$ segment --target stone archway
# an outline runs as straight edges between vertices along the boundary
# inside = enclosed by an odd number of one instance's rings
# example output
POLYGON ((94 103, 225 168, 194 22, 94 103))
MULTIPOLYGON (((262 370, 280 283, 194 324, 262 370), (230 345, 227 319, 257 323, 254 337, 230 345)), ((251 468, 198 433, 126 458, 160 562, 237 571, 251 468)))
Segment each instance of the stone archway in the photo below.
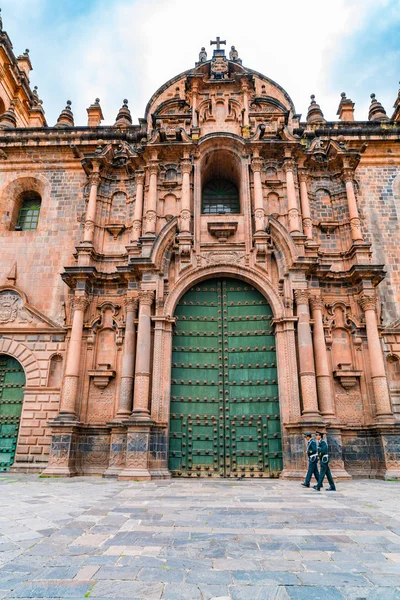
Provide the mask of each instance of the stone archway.
POLYGON ((282 300, 271 282, 265 275, 254 269, 240 265, 217 264, 219 265, 203 267, 186 274, 176 282, 164 305, 163 316, 157 317, 155 324, 151 411, 152 417, 159 427, 168 435, 170 418, 171 396, 171 371, 173 315, 180 300, 191 287, 214 277, 228 277, 247 283, 260 292, 270 306, 272 311, 276 348, 277 378, 279 389, 279 401, 280 421, 282 425, 282 439, 284 476, 291 476, 298 469, 292 457, 293 447, 291 425, 298 423, 300 416, 300 408, 297 364, 294 327, 296 319, 284 308, 282 300))

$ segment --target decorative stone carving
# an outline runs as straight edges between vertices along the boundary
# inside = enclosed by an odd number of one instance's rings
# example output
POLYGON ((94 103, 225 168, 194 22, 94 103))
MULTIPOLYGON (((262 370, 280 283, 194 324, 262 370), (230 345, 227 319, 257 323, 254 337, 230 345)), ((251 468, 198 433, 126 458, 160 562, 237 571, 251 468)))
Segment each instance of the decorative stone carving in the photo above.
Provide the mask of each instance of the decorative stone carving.
POLYGON ((19 303, 20 297, 12 293, 2 293, 0 296, 0 324, 3 324, 15 321, 18 315, 19 309, 19 303))
POLYGON ((212 78, 220 78, 226 76, 228 72, 228 62, 225 56, 218 56, 212 61, 211 68, 212 78))
POLYGON ((232 265, 237 264, 245 264, 245 254, 241 252, 235 251, 219 252, 213 251, 215 252, 205 252, 200 255, 199 260, 201 262, 202 266, 206 266, 218 264, 228 264, 232 265))

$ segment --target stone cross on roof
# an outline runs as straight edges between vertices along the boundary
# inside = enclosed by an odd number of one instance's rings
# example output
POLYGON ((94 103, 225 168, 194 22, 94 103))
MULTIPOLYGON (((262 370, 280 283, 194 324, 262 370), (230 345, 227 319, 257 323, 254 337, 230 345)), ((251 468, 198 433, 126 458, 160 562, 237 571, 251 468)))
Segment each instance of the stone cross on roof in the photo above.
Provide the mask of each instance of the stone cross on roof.
POLYGON ((219 36, 217 36, 215 41, 210 40, 210 45, 214 45, 214 43, 217 47, 217 50, 220 50, 220 45, 222 44, 226 45, 226 39, 224 42, 222 39, 221 41, 219 36))

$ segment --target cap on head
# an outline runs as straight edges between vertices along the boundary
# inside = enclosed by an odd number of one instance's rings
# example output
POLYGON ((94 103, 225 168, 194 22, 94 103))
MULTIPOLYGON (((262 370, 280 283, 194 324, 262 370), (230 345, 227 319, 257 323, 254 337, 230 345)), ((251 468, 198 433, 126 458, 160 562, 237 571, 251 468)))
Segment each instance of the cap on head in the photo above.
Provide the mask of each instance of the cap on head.
POLYGON ((324 433, 319 431, 316 431, 316 435, 322 437, 323 437, 324 433))
POLYGON ((304 437, 312 437, 312 434, 310 432, 306 432, 302 435, 304 435, 304 437))

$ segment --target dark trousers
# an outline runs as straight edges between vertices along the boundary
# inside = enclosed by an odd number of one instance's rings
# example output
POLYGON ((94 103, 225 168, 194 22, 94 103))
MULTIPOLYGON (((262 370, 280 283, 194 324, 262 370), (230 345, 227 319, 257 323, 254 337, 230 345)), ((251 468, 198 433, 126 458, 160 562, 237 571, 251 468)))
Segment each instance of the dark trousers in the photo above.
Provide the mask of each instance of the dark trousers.
POLYGON ((305 481, 304 483, 309 486, 312 476, 314 475, 317 482, 318 482, 319 478, 319 473, 317 463, 318 465, 318 461, 316 460, 313 461, 309 460, 307 473, 306 476, 305 481))
POLYGON ((329 463, 321 463, 320 468, 320 472, 317 487, 320 488, 322 487, 325 476, 327 477, 329 484, 331 488, 336 489, 334 481, 329 467, 329 463))

